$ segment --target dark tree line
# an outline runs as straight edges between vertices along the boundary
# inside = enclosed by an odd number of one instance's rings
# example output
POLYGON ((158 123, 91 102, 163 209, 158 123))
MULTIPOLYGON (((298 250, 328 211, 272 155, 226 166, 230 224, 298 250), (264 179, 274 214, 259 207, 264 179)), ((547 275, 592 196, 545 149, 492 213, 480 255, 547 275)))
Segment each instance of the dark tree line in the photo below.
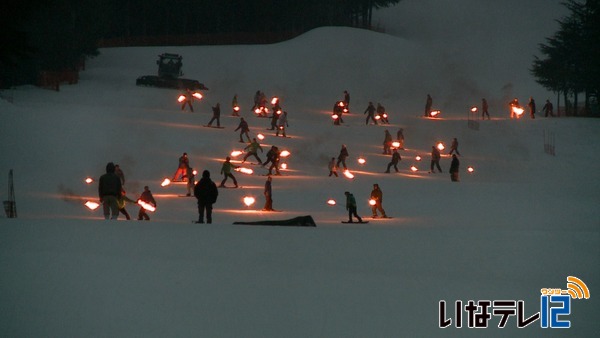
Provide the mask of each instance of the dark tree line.
POLYGON ((557 93, 560 106, 560 95, 564 97, 564 102, 568 114, 578 115, 577 101, 581 92, 585 97, 585 105, 584 110, 588 115, 598 108, 598 98, 600 87, 600 0, 590 0, 582 1, 568 0, 562 4, 570 10, 570 15, 558 21, 560 25, 559 30, 551 37, 546 39, 546 43, 539 46, 540 52, 544 55, 543 59, 535 57, 531 70, 537 81, 547 89, 557 93))
POLYGON ((0 3, 0 88, 27 83, 35 83, 38 74, 43 70, 58 71, 73 69, 84 57, 98 55, 98 42, 102 39, 229 33, 302 32, 321 26, 346 26, 370 28, 373 9, 394 5, 401 0, 105 0, 20 0, 0 3))

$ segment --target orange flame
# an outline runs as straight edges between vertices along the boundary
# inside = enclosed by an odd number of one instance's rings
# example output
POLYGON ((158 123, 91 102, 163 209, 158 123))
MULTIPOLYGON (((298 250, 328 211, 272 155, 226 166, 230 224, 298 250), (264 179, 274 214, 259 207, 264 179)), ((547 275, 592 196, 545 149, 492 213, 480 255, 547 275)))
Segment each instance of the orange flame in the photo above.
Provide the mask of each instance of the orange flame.
POLYGON ((346 169, 345 171, 344 169, 344 176, 345 176, 350 179, 353 179, 354 177, 354 176, 350 171, 346 169))
POLYGON ((138 200, 137 204, 139 205, 144 209, 148 211, 154 212, 156 209, 157 208, 153 205, 149 203, 147 203, 141 200, 138 200))
POLYGON ((264 140, 265 136, 262 134, 257 134, 257 138, 260 140, 264 140))
POLYGON ((418 171, 418 168, 414 166, 411 166, 410 170, 411 168, 411 171, 415 172, 418 171))
POLYGON ((327 202, 327 204, 332 206, 335 205, 336 205, 336 201, 332 199, 329 199, 327 202))
POLYGON ((376 200, 374 199, 370 199, 369 201, 369 205, 373 206, 376 205, 376 200))
POLYGON ((236 157, 242 154, 243 152, 244 151, 239 151, 240 150, 236 151, 232 151, 230 155, 232 156, 230 157, 236 157))
POLYGON ((344 107, 344 105, 345 105, 343 101, 339 101, 341 102, 338 102, 338 106, 340 107, 344 107))
POLYGON ((416 161, 421 161, 421 157, 417 155, 415 158, 416 161))
POLYGON ((93 210, 97 209, 100 205, 99 203, 90 201, 86 201, 84 205, 91 210, 93 210))
POLYGON ((85 179, 85 183, 90 184, 94 182, 94 179, 90 177, 88 177, 85 179))
POLYGON ((291 153, 289 151, 285 150, 284 150, 280 153, 280 157, 288 157, 291 153))
POLYGON ((399 148, 400 146, 400 142, 394 141, 396 142, 392 142, 392 146, 396 148, 399 148))
POLYGON ((233 110, 237 112, 240 111, 240 107, 239 106, 235 106, 234 105, 233 110))
POLYGON ((437 144, 437 148, 441 151, 442 151, 446 148, 445 147, 442 142, 440 142, 437 144))
POLYGON ((366 159, 365 159, 361 157, 359 158, 358 159, 358 163, 360 164, 364 164, 366 163, 366 159))
POLYGON ((340 117, 336 114, 334 114, 333 116, 332 114, 332 119, 335 120, 336 120, 340 117))
POLYGON ((161 184, 162 187, 165 187, 171 184, 171 181, 167 178, 165 178, 161 184))
POLYGON ((478 108, 475 106, 474 105, 471 109, 471 113, 472 112, 474 113, 478 111, 478 108))
POLYGON ((468 168, 467 166, 467 170, 469 173, 473 173, 474 172, 474 168, 472 166, 469 166, 468 168))
POLYGON ((273 97, 271 101, 272 106, 273 105, 277 104, 277 103, 279 99, 277 97, 273 97))
POLYGON ((375 117, 376 121, 377 120, 381 119, 381 117, 382 116, 378 115, 376 116, 375 117))
POLYGON ((252 173, 253 175, 253 170, 249 168, 241 167, 237 168, 235 170, 242 173, 251 175, 252 173))
POLYGON ((181 103, 182 102, 186 100, 186 99, 185 95, 180 95, 177 100, 177 101, 181 103))
POLYGON ((288 168, 288 167, 287 163, 282 163, 280 166, 280 168, 284 170, 288 168))
POLYGON ((201 93, 197 92, 196 92, 192 94, 192 96, 199 100, 201 100, 203 97, 201 93))
POLYGON ((518 116, 522 115, 524 111, 524 109, 520 107, 514 106, 512 108, 513 113, 517 115, 518 116))
POLYGON ((441 111, 439 110, 434 110, 430 112, 430 116, 432 117, 436 117, 437 115, 441 114, 441 111))
POLYGON ((250 196, 245 196, 243 199, 244 204, 248 207, 249 207, 255 203, 255 198, 250 196))

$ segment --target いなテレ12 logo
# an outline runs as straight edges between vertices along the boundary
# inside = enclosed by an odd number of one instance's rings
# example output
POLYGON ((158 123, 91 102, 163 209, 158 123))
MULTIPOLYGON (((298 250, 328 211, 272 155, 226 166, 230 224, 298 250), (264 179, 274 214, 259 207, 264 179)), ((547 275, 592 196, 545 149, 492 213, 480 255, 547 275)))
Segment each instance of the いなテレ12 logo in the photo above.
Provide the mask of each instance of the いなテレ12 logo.
POLYGON ((586 284, 579 278, 568 275, 566 289, 558 288, 540 288, 540 311, 531 315, 526 315, 525 304, 524 300, 481 300, 477 301, 469 300, 463 305, 463 301, 457 300, 454 305, 454 318, 448 318, 446 311, 447 307, 445 299, 439 302, 439 328, 447 328, 453 325, 457 328, 463 328, 463 314, 466 319, 468 328, 487 328, 492 317, 498 317, 498 328, 504 328, 511 317, 516 317, 516 327, 521 328, 527 327, 539 319, 541 328, 571 328, 571 322, 565 317, 571 314, 571 301, 575 299, 590 299, 590 291, 586 284))

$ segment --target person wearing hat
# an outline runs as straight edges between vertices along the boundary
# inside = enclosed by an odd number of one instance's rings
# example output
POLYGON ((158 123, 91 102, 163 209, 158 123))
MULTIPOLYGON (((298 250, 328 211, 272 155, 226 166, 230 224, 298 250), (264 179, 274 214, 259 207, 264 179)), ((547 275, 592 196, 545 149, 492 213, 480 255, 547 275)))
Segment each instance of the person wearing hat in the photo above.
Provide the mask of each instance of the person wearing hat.
POLYGON ((353 223, 353 216, 357 218, 359 223, 362 223, 362 219, 357 213, 357 206, 355 198, 350 192, 346 191, 344 194, 346 195, 346 210, 348 210, 348 214, 349 218, 348 223, 353 223))
POLYGON ((216 185, 210 178, 210 172, 207 170, 203 170, 202 177, 194 187, 194 195, 197 199, 198 208, 199 216, 197 223, 201 224, 204 223, 204 219, 205 213, 207 223, 212 223, 212 213, 213 205, 217 200, 218 194, 218 190, 216 185))

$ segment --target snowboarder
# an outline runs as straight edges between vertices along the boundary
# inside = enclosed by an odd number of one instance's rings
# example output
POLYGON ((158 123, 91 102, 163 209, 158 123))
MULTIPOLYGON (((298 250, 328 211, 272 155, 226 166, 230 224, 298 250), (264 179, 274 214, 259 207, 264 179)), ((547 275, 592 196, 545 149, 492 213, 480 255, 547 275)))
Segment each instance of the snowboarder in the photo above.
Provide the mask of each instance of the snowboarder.
POLYGON ((218 194, 218 190, 215 183, 210 179, 210 173, 208 170, 204 170, 201 178, 194 188, 194 195, 197 199, 198 210, 199 216, 197 223, 201 224, 204 223, 204 216, 206 211, 206 219, 208 224, 212 223, 212 215, 213 205, 217 200, 218 194))
POLYGON ((528 104, 529 112, 530 110, 530 115, 531 119, 535 119, 536 108, 536 104, 534 99, 532 98, 534 97, 530 97, 528 104))
POLYGON ((327 176, 332 177, 330 176, 335 175, 335 177, 338 177, 337 171, 337 167, 335 157, 332 157, 328 165, 329 171, 329 175, 327 176))
POLYGON ((137 202, 127 197, 124 189, 123 188, 121 194, 117 200, 119 211, 122 214, 126 217, 126 220, 131 220, 131 218, 125 207, 127 203, 131 203, 136 204, 137 202))
POLYGON ((336 167, 339 167, 340 163, 342 164, 345 170, 347 170, 346 160, 349 155, 346 145, 342 145, 342 147, 338 156, 337 160, 336 167))
POLYGON ((263 162, 262 167, 264 167, 268 164, 273 162, 273 158, 278 149, 277 148, 276 146, 271 146, 271 147, 267 153, 266 156, 266 160, 267 161, 263 162))
POLYGON ((189 162, 188 155, 185 151, 182 156, 179 159, 178 169, 177 170, 173 177, 172 181, 176 182, 177 181, 185 181, 186 177, 187 170, 189 167, 189 162))
POLYGON ((272 192, 272 177, 268 175, 265 185, 264 189, 265 203, 263 210, 264 211, 274 211, 273 207, 272 192))
POLYGON ((273 151, 270 158, 271 165, 268 170, 269 170, 268 175, 272 175, 272 171, 274 168, 275 172, 275 175, 281 175, 279 170, 280 154, 278 147, 275 147, 271 149, 273 150, 273 151))
POLYGON ((387 119, 387 114, 384 107, 379 103, 378 102, 376 110, 377 116, 379 116, 380 121, 385 124, 389 124, 388 117, 387 119))
POLYGON ((260 148, 261 153, 263 150, 259 143, 257 142, 256 138, 253 138, 251 143, 243 149, 248 151, 241 162, 244 163, 248 157, 252 155, 253 156, 257 159, 258 163, 258 164, 262 164, 262 160, 258 157, 257 152, 260 148))
POLYGON ((545 114, 545 117, 548 117, 549 115, 553 117, 555 116, 553 112, 553 107, 552 103, 548 100, 546 100, 546 102, 542 109, 542 110, 545 114))
POLYGON ((271 130, 275 130, 277 127, 279 118, 280 118, 283 112, 282 113, 282 109, 279 104, 279 101, 277 101, 273 107, 273 113, 271 117, 271 128, 268 129, 271 130))
POLYGON ((227 156, 225 161, 222 166, 221 170, 221 174, 223 174, 224 178, 219 186, 220 187, 225 187, 225 183, 229 177, 232 178, 233 181, 236 188, 238 187, 237 181, 235 177, 234 177, 232 173, 232 169, 235 169, 239 167, 234 165, 230 162, 231 158, 227 156))
POLYGON ((438 148, 434 146, 432 146, 431 159, 430 171, 431 173, 435 173, 434 167, 435 165, 441 174, 442 171, 439 162, 441 158, 441 156, 440 152, 438 148))
POLYGON ((334 125, 340 125, 340 123, 344 123, 342 116, 343 116, 344 110, 348 111, 345 107, 345 103, 342 101, 337 101, 334 106, 333 109, 333 113, 334 125))
POLYGON ((279 136, 279 133, 281 130, 283 138, 284 137, 286 137, 286 128, 290 126, 289 125, 287 121, 287 117, 288 113, 285 111, 284 111, 277 121, 277 131, 275 136, 279 136))
POLYGON ((424 116, 426 117, 430 117, 431 116, 432 106, 432 98, 429 93, 427 96, 425 110, 424 116))
POLYGON ((117 220, 119 213, 118 198, 121 196, 122 186, 120 178, 115 173, 115 166, 113 162, 109 162, 106 166, 106 173, 101 176, 99 180, 99 187, 98 189, 100 202, 103 206, 103 213, 106 220, 110 219, 117 220))
POLYGON ((397 140, 399 143, 399 149, 404 150, 404 141, 403 128, 400 128, 397 133, 397 140))
POLYGON ((359 223, 362 223, 362 219, 357 213, 357 206, 355 198, 350 192, 346 191, 344 194, 346 195, 346 209, 348 212, 348 216, 349 218, 348 223, 353 223, 353 216, 357 218, 359 223))
POLYGON ((220 107, 220 103, 217 103, 215 107, 212 107, 213 114, 212 118, 207 125, 207 126, 211 127, 212 123, 216 120, 217 124, 217 127, 220 127, 220 114, 221 112, 220 107))
POLYGON ((384 133, 383 150, 383 154, 391 154, 391 149, 393 140, 391 135, 389 131, 385 129, 384 133))
POLYGON ((482 98, 482 120, 484 120, 486 115, 487 115, 489 121, 490 120, 490 116, 488 110, 489 107, 488 106, 487 100, 484 98, 482 98))
MULTIPOLYGON (((156 208, 157 204, 148 186, 144 186, 144 191, 140 196, 138 200, 149 204, 156 208)), ((141 207, 138 213, 138 220, 150 220, 145 208, 141 207)))
POLYGON ((456 154, 453 154, 450 168, 449 173, 450 171, 451 181, 456 182, 460 181, 459 180, 459 167, 460 163, 456 154))
POLYGON ((397 150, 398 149, 394 149, 392 154, 392 158, 391 160, 388 164, 385 173, 390 173, 390 170, 391 166, 394 166, 395 171, 398 172, 399 172, 397 165, 399 163, 397 162, 401 160, 401 157, 397 150))
POLYGON ((192 103, 193 101, 193 93, 188 89, 185 90, 187 91, 183 94, 182 94, 184 98, 182 101, 182 103, 181 110, 185 110, 186 105, 189 106, 191 112, 195 111, 193 109, 192 103))
POLYGON ((458 143, 457 138, 453 138, 453 140, 451 144, 451 148, 449 153, 447 154, 453 154, 453 152, 457 152, 455 153, 460 156, 460 153, 458 149, 458 143))
POLYGON ((372 120, 375 125, 377 125, 378 124, 376 118, 375 120, 375 115, 376 109, 372 102, 369 102, 368 106, 363 114, 367 114, 366 123, 364 124, 368 125, 369 124, 369 120, 372 120))
POLYGON ((382 191, 379 187, 378 184, 374 184, 373 189, 370 195, 371 201, 375 201, 371 203, 372 212, 373 218, 379 217, 377 212, 378 210, 380 214, 381 212, 381 217, 385 218, 387 217, 385 212, 383 208, 382 207, 382 191))
POLYGON ((241 119, 240 117, 240 122, 238 126, 234 131, 240 130, 240 141, 238 142, 244 142, 242 136, 245 135, 250 143, 249 130, 249 128, 248 123, 244 120, 243 116, 241 119))

